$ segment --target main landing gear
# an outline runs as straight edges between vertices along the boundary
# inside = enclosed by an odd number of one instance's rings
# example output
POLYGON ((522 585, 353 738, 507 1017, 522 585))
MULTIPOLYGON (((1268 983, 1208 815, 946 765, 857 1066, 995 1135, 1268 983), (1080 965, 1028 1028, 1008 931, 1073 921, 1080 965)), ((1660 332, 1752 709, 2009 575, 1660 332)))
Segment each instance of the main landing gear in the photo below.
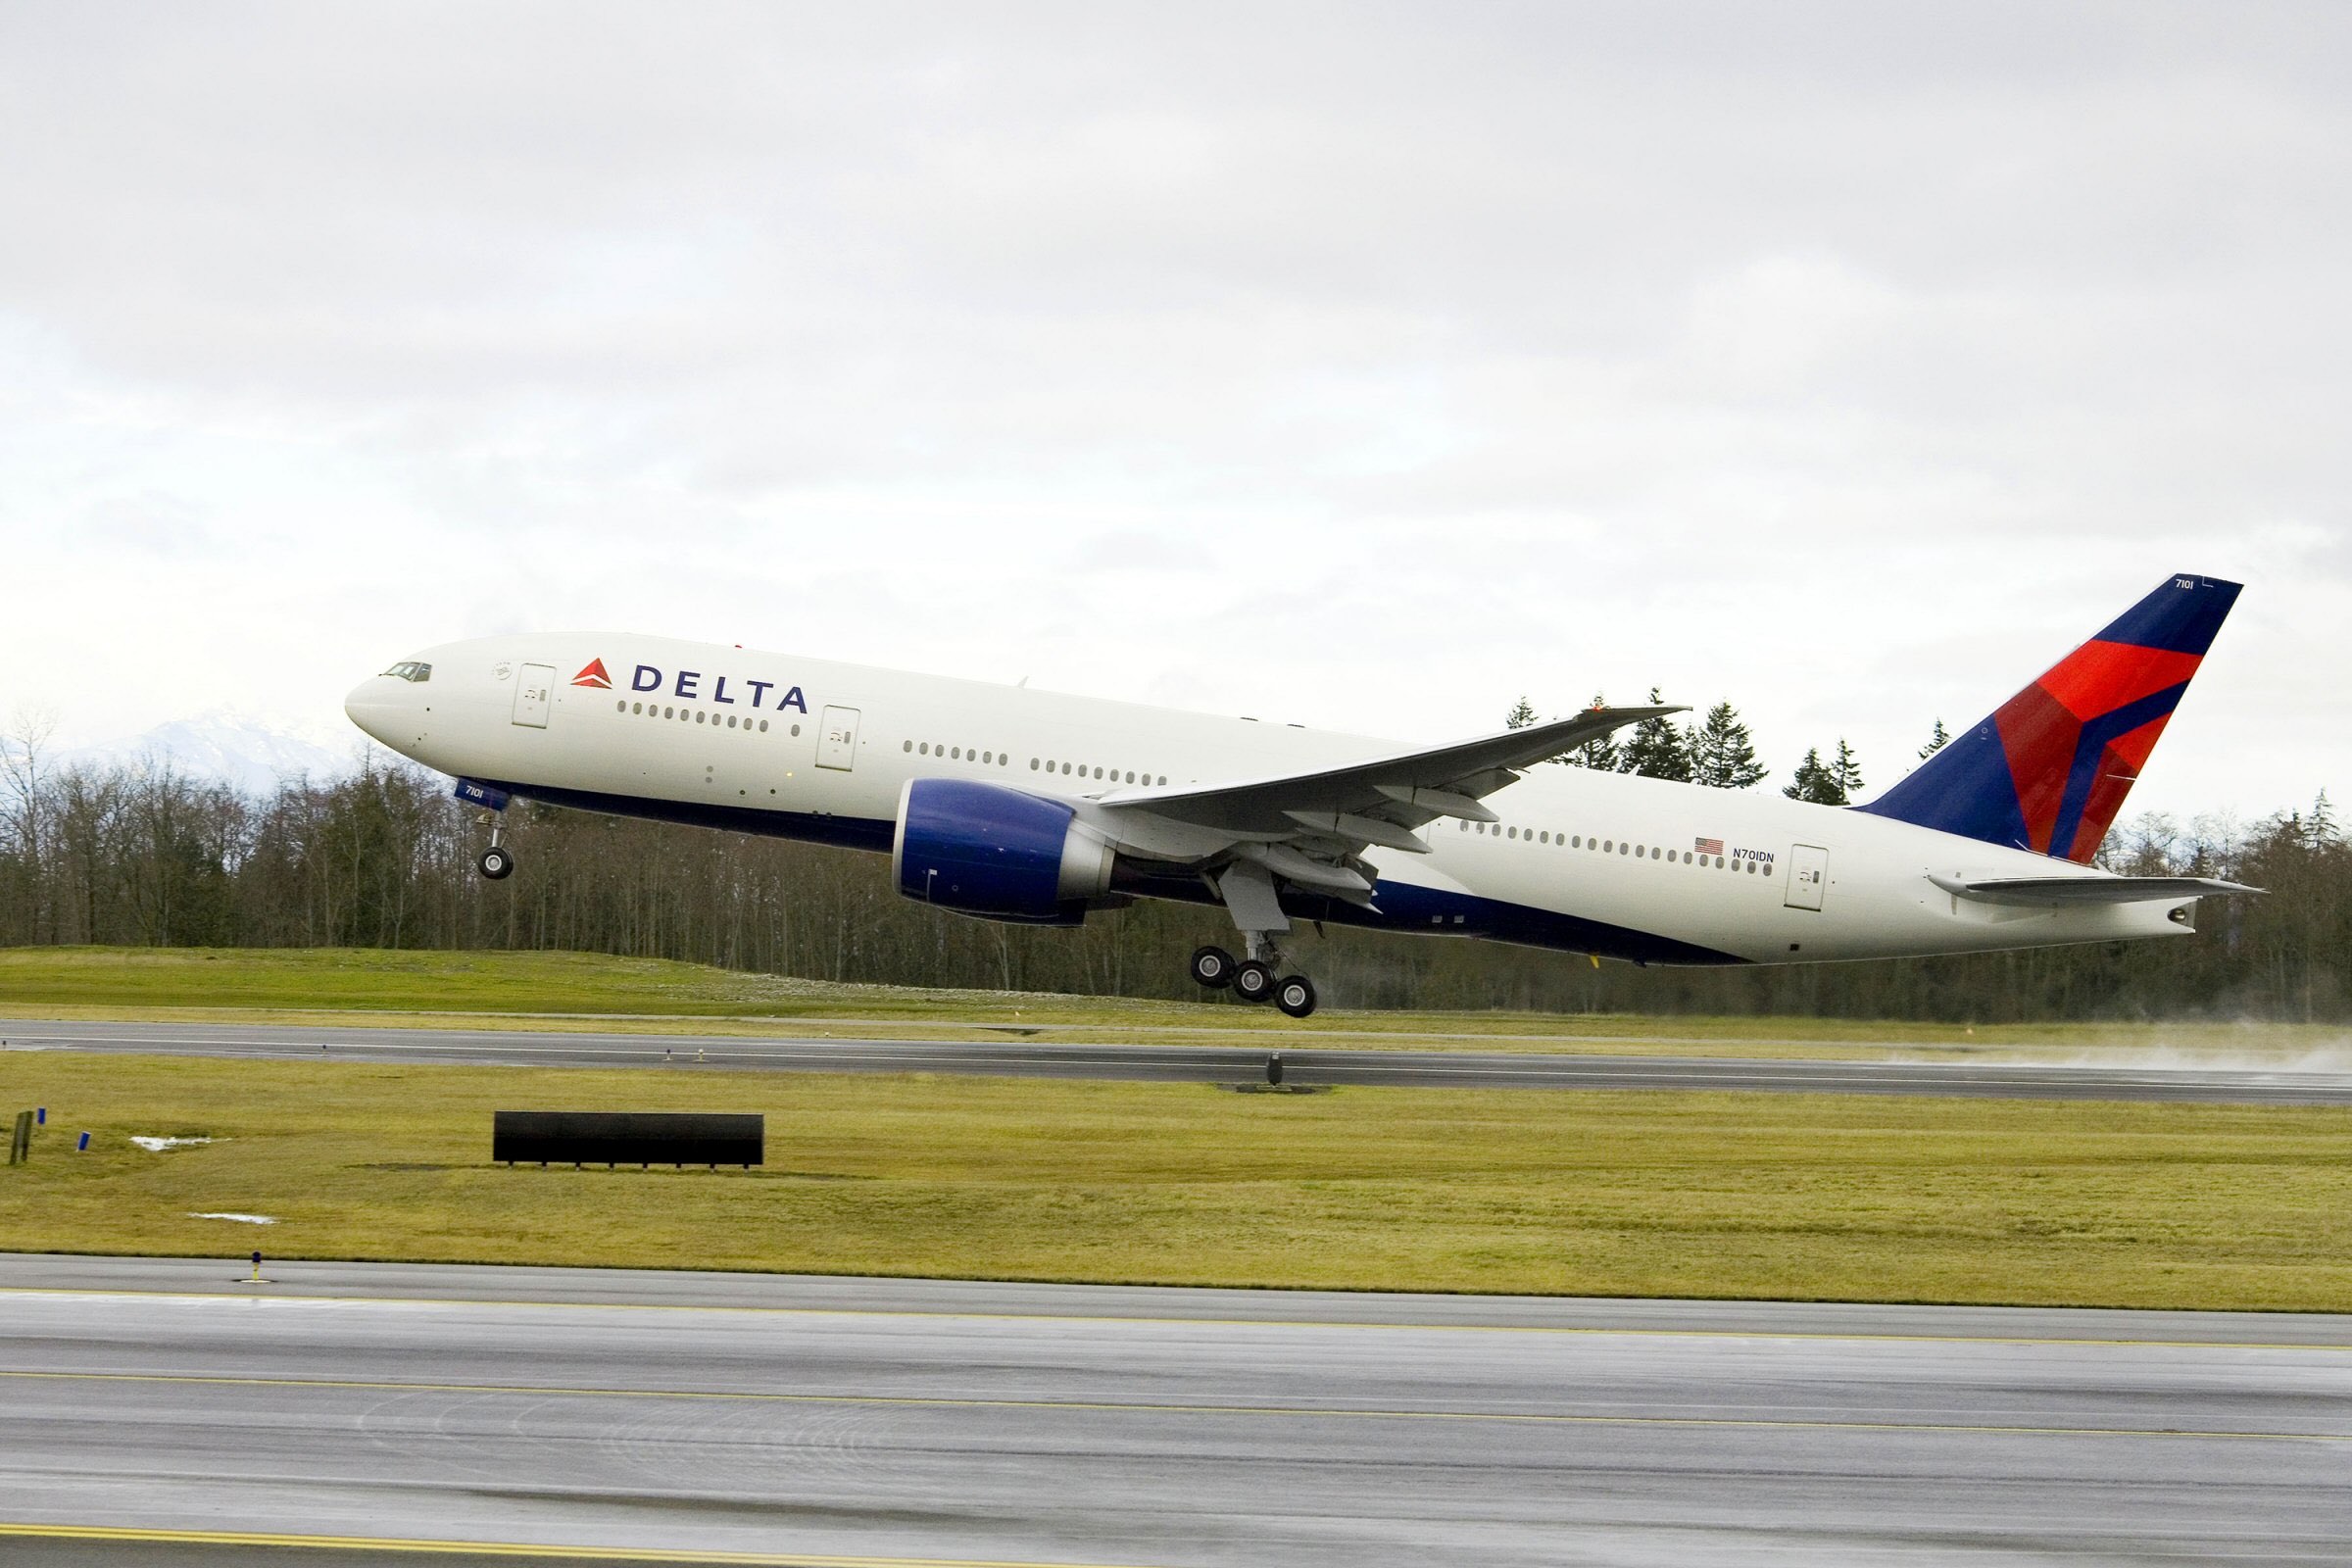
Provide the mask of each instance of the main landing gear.
POLYGON ((477 859, 477 868, 481 876, 490 881, 504 880, 514 872, 515 862, 513 854, 501 845, 502 823, 497 814, 485 812, 483 819, 490 827, 491 835, 490 845, 477 859))
POLYGON ((1205 946, 1194 952, 1189 968, 1195 981, 1207 989, 1232 989, 1241 1000, 1251 1003, 1272 1002, 1281 1011, 1294 1018, 1303 1018, 1314 1012, 1317 998, 1312 982, 1303 976, 1278 977, 1275 964, 1267 961, 1268 957, 1280 962, 1280 954, 1259 933, 1249 933, 1253 956, 1238 961, 1230 952, 1214 946, 1205 946))

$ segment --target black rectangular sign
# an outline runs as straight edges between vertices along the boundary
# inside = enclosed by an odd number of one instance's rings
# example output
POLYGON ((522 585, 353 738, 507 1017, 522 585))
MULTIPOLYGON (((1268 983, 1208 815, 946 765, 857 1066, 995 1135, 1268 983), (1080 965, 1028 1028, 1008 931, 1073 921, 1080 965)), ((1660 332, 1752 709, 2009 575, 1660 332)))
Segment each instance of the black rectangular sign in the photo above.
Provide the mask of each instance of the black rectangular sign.
POLYGON ((499 1110, 494 1115, 493 1160, 508 1162, 757 1166, 764 1162, 764 1118, 760 1114, 547 1111, 499 1110))

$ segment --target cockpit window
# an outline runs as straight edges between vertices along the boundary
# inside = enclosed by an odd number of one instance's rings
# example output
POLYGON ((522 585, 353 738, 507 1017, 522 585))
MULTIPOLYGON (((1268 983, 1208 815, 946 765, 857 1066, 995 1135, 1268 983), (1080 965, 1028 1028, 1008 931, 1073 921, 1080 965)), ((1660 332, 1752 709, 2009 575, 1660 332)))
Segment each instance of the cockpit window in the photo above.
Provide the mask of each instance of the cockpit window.
POLYGON ((419 683, 429 680, 432 667, 430 663, 411 661, 396 663, 382 672, 384 676, 419 683))

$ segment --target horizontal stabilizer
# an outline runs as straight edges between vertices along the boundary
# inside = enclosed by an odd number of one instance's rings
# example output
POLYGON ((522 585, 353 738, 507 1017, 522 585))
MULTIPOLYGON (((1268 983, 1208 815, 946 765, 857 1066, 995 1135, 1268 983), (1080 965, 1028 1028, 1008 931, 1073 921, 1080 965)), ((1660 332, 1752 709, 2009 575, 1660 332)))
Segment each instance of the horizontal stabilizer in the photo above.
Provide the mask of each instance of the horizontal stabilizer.
POLYGON ((2158 876, 2084 876, 2020 877, 1969 880, 1931 874, 1932 883, 1950 894, 1984 903, 2019 906, 2050 907, 2178 901, 2209 896, 2258 895, 2266 890, 2212 878, 2158 876))

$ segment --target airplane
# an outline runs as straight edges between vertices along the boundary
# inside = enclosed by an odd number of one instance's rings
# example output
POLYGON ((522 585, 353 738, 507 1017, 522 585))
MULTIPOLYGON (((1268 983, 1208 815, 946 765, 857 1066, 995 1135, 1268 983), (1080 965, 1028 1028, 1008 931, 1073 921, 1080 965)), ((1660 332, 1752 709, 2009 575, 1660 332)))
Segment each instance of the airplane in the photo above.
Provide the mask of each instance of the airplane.
POLYGON ((494 815, 514 800, 888 853, 896 891, 931 906, 991 920, 1066 927, 1143 898, 1223 906, 1244 951, 1204 945, 1190 959, 1194 981, 1305 1018, 1318 999, 1285 949, 1298 921, 1494 941, 1651 964, 1795 963, 1967 953, 2188 934, 2199 898, 2260 891, 2208 877, 2110 875, 2090 862, 2241 588, 2240 584, 2185 574, 2173 577, 1868 805, 1841 808, 1554 763, 1581 744, 1682 708, 1611 706, 1436 747, 714 645, 616 633, 516 634, 442 644, 398 662, 348 694, 347 715, 381 745, 442 773, 494 824, 478 871, 499 880, 514 869, 494 815))

